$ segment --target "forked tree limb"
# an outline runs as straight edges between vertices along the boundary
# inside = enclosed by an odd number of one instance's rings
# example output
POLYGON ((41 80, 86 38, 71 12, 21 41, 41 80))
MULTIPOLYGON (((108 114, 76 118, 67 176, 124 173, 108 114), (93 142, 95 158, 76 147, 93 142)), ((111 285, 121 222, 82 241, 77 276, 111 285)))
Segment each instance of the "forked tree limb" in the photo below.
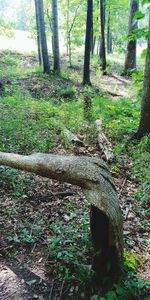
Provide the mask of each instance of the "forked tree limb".
POLYGON ((84 194, 88 202, 92 205, 91 216, 91 229, 92 237, 96 251, 99 251, 99 255, 95 261, 95 268, 100 277, 104 276, 107 273, 109 260, 111 260, 113 275, 114 276, 118 274, 119 268, 122 260, 123 248, 122 225, 122 217, 118 201, 116 190, 108 168, 104 161, 100 159, 82 156, 78 157, 74 156, 65 156, 39 153, 27 156, 9 153, 4 153, 0 152, 0 164, 29 172, 32 172, 41 176, 73 184, 81 187, 84 194))

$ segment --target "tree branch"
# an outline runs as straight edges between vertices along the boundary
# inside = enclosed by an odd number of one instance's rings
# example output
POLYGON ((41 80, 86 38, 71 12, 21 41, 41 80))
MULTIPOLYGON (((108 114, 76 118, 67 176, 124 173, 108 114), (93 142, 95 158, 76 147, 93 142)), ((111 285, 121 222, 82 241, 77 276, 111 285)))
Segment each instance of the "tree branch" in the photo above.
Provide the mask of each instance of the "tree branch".
POLYGON ((81 1, 77 7, 76 9, 72 23, 68 32, 68 34, 70 34, 74 25, 77 15, 78 10, 81 5, 82 1, 81 1))
MULTIPOLYGON (((105 258, 105 267, 108 263, 108 259, 112 256, 114 266, 118 266, 122 259, 123 249, 122 224, 122 217, 114 184, 107 166, 105 162, 99 158, 82 156, 78 157, 74 156, 65 156, 39 153, 27 156, 9 153, 4 153, 0 152, 0 164, 8 166, 25 171, 32 172, 41 176, 80 186, 87 200, 96 210, 92 210, 93 212, 91 216, 92 232, 93 240, 95 240, 96 250, 99 247, 104 250, 101 253, 101 260, 103 265, 105 258)), ((118 267, 114 267, 114 272, 117 272, 118 267)))

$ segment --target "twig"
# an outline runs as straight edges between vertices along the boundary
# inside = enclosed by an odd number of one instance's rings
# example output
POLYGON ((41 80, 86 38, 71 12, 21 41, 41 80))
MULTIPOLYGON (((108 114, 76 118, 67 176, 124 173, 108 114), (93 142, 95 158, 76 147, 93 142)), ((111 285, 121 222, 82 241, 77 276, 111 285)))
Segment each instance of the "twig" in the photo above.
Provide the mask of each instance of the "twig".
POLYGON ((34 245, 31 251, 31 253, 33 253, 37 245, 35 242, 34 245))
POLYGON ((65 279, 62 283, 62 286, 61 287, 59 300, 61 300, 62 294, 63 294, 63 290, 65 282, 65 279))
POLYGON ((62 197, 62 198, 67 196, 71 196, 74 195, 74 192, 70 191, 65 191, 63 192, 57 192, 53 194, 55 197, 62 197))
MULTIPOLYGON (((32 237, 33 229, 33 227, 31 227, 30 233, 29 237, 30 235, 30 239, 32 237)), ((32 226, 33 226, 35 225, 36 221, 36 215, 35 218, 32 226)))
POLYGON ((44 261, 44 265, 45 265, 47 261, 49 256, 50 256, 49 252, 44 261))
POLYGON ((125 217, 125 221, 128 219, 129 213, 132 207, 131 202, 128 209, 128 210, 125 217))
POLYGON ((47 299, 52 300, 52 296, 54 285, 54 279, 53 281, 50 292, 49 297, 49 298, 47 299))
POLYGON ((128 83, 128 82, 112 74, 112 75, 109 76, 113 78, 114 78, 119 81, 125 84, 126 86, 128 83))
POLYGON ((114 93, 107 90, 107 93, 110 95, 114 97, 122 97, 124 95, 114 93))
POLYGON ((81 1, 77 7, 75 12, 73 20, 69 30, 69 35, 71 32, 73 27, 76 20, 78 10, 81 5, 82 1, 81 1))
POLYGON ((122 185, 122 186, 119 193, 118 197, 120 200, 120 198, 122 194, 122 192, 125 186, 127 179, 127 177, 126 177, 123 182, 122 185))

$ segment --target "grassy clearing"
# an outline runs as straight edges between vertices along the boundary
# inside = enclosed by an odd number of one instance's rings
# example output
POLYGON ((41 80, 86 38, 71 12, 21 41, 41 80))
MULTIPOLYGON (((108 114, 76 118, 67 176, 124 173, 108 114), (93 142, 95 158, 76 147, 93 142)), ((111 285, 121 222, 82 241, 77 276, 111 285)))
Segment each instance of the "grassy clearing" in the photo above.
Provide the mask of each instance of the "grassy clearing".
MULTIPOLYGON (((96 134, 93 124, 96 119, 102 119, 105 131, 112 142, 115 156, 111 166, 113 176, 117 178, 125 176, 136 185, 137 189, 135 200, 137 204, 137 209, 145 218, 143 222, 148 222, 149 181, 150 139, 147 135, 140 143, 132 141, 130 138, 136 130, 139 121, 140 103, 138 97, 131 99, 120 99, 112 102, 104 93, 96 93, 93 87, 89 92, 93 103, 91 125, 84 120, 83 105, 84 92, 79 85, 81 74, 76 70, 63 70, 63 80, 71 77, 69 83, 52 75, 50 79, 41 73, 40 69, 35 64, 35 69, 29 68, 24 68, 24 61, 21 56, 10 55, 9 51, 0 55, 0 65, 4 67, 3 77, 11 78, 11 85, 5 85, 0 97, 0 151, 29 154, 33 152, 55 152, 59 147, 66 152, 72 152, 73 148, 63 136, 63 128, 66 127, 76 134, 82 135, 85 143, 96 148, 96 134), (54 91, 55 97, 46 92, 46 97, 42 96, 45 92, 40 90, 41 86, 47 86, 54 91), (28 90, 28 80, 25 86, 19 80, 24 77, 33 83, 28 90), (33 98, 33 90, 36 80, 38 87, 33 98), (61 80, 62 88, 58 87, 61 80)), ((51 209, 45 202, 43 207, 40 199, 36 208, 30 201, 24 209, 24 196, 33 199, 37 193, 41 198, 40 189, 44 192, 53 188, 46 183, 38 182, 40 188, 36 189, 36 178, 1 166, 0 183, 5 193, 11 195, 11 200, 7 208, 3 206, 2 213, 10 225, 3 231, 14 250, 16 256, 25 248, 31 251, 35 243, 39 245, 44 238, 45 244, 44 251, 55 264, 55 268, 49 268, 49 275, 55 274, 65 278, 73 288, 72 292, 77 293, 90 285, 93 275, 90 267, 91 263, 90 259, 92 250, 88 234, 89 230, 88 213, 89 209, 83 199, 72 198, 61 207, 60 202, 53 198, 56 208, 52 214, 55 218, 50 221, 47 212, 51 209), (11 225, 19 215, 19 219, 15 230, 11 225), (58 220, 55 216, 59 209, 63 216, 58 220), (25 213, 27 220, 21 220, 25 213), (68 224, 67 218, 72 221, 68 224), (80 225, 78 230, 76 224, 80 225)), ((125 266, 129 271, 125 271, 121 280, 112 290, 103 297, 95 295, 90 300, 116 299, 120 300, 133 299, 143 299, 148 284, 140 279, 136 273, 137 269, 136 258, 125 251, 125 266)), ((89 295, 94 294, 94 290, 90 290, 89 295)), ((142 228, 146 223, 140 223, 142 228)))

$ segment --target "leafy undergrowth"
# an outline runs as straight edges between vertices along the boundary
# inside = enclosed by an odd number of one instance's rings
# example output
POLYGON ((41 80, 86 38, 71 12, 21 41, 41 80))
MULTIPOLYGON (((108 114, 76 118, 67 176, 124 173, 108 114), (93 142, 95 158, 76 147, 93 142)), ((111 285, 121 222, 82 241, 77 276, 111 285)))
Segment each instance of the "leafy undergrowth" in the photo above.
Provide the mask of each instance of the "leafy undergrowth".
POLYGON ((131 137, 136 130, 139 120, 140 102, 137 96, 131 99, 122 98, 112 102, 104 93, 95 92, 94 87, 87 91, 92 99, 93 106, 92 111, 92 123, 84 121, 83 100, 85 91, 79 84, 79 78, 82 76, 72 69, 68 71, 64 70, 63 78, 57 77, 51 74, 50 78, 42 74, 40 69, 36 68, 36 59, 32 57, 24 57, 7 52, 0 54, 0 65, 5 66, 3 76, 3 87, 0 92, 0 126, 1 134, 0 151, 29 154, 33 152, 72 153, 76 155, 102 155, 97 146, 97 138, 93 121, 99 118, 103 120, 104 129, 113 146, 114 158, 110 167, 119 193, 120 203, 124 218, 125 256, 124 268, 121 280, 116 284, 112 290, 106 293, 92 286, 93 272, 91 268, 93 252, 89 234, 89 207, 80 190, 76 187, 41 178, 32 174, 30 175, 5 167, 0 167, 0 179, 1 189, 0 196, 2 204, 1 209, 1 252, 5 257, 26 263, 32 269, 36 268, 44 270, 44 278, 54 282, 56 286, 52 293, 60 297, 59 290, 61 290, 61 299, 79 299, 104 300, 148 299, 148 272, 146 268, 148 259, 148 230, 149 196, 150 188, 149 183, 150 137, 146 136, 139 142, 132 141, 131 137), (83 147, 72 145, 63 134, 64 128, 69 129, 79 137, 84 143, 83 147), (69 73, 74 80, 66 80, 69 73))

